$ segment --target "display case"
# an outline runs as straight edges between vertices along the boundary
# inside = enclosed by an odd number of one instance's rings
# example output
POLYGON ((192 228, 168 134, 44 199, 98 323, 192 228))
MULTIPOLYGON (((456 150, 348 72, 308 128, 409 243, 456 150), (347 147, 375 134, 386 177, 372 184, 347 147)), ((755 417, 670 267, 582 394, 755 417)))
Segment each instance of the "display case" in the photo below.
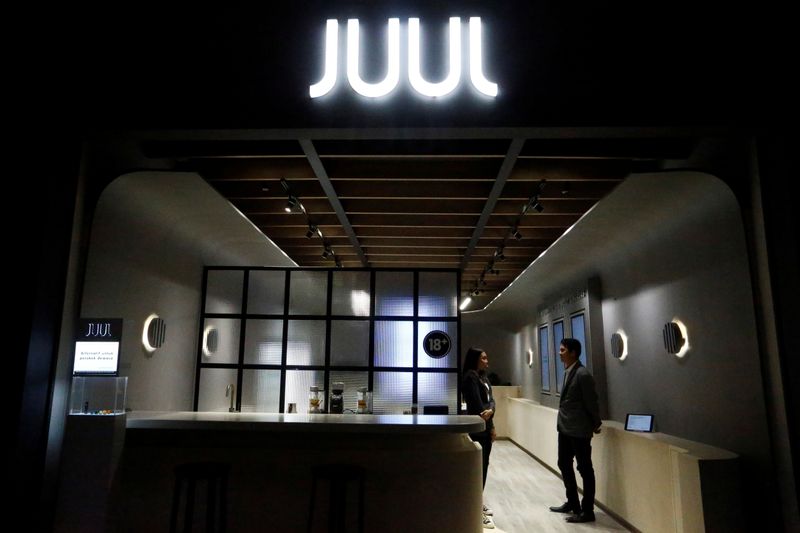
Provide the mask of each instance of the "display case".
POLYGON ((123 414, 125 410, 127 387, 127 376, 120 377, 112 376, 73 376, 70 399, 70 415, 101 415, 106 416, 123 414))

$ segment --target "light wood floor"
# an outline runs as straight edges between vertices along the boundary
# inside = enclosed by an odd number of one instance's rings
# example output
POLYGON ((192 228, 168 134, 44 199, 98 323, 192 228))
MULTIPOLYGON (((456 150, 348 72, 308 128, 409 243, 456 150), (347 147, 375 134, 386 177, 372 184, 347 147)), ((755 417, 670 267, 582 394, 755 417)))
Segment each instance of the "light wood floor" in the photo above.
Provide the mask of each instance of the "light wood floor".
POLYGON ((627 529, 601 510, 595 506, 596 523, 574 524, 565 522, 565 515, 548 511, 550 506, 559 505, 565 501, 563 481, 511 442, 506 440, 499 440, 494 443, 490 459, 490 464, 486 486, 484 490, 484 503, 494 510, 495 532, 502 533, 562 532, 589 531, 627 531, 627 529))

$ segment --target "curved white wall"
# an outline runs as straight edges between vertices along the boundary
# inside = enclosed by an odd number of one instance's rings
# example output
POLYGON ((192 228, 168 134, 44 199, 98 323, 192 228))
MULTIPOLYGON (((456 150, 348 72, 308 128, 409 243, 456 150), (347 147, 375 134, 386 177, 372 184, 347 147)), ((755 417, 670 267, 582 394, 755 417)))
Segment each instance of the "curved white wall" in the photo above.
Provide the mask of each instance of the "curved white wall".
POLYGON ((483 311, 463 314, 463 343, 495 345, 504 357, 514 385, 520 385, 524 397, 536 400, 540 386, 533 371, 524 362, 524 351, 535 346, 537 307, 548 298, 585 283, 590 276, 601 278, 603 332, 610 418, 623 423, 628 412, 654 413, 658 431, 733 451, 742 456, 746 482, 755 500, 772 491, 770 456, 747 253, 739 207, 731 191, 715 177, 693 171, 631 176, 591 211, 567 234, 521 275, 511 288, 483 311), (676 317, 688 325, 691 349, 682 360, 667 354, 662 344, 662 325, 676 317), (630 354, 623 363, 610 356, 610 336, 620 327, 628 334, 630 354), (497 339, 484 339, 479 324, 486 322, 502 327, 497 339))
POLYGON ((192 173, 155 172, 137 172, 120 176, 105 189, 98 203, 93 221, 81 310, 82 317, 124 318, 120 375, 128 375, 128 407, 137 410, 192 410, 202 275, 203 265, 241 265, 296 266, 293 262, 199 176, 192 173), (166 321, 166 343, 153 354, 147 354, 141 343, 143 321, 152 313, 156 313, 166 321))

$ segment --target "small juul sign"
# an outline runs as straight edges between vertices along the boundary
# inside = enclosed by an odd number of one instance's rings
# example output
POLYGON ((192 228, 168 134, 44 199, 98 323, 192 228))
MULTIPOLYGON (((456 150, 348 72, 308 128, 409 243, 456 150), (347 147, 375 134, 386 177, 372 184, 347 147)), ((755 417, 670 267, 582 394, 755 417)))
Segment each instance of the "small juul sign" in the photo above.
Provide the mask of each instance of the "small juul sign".
POLYGON ((80 319, 76 338, 73 374, 116 374, 118 369, 119 355, 119 347, 121 339, 123 319, 80 319))
MULTIPOLYGON (((421 95, 429 97, 440 97, 451 93, 460 84, 462 58, 461 17, 450 17, 449 22, 449 72, 443 81, 431 82, 424 79, 421 73, 420 24, 418 18, 409 18, 407 27, 408 57, 408 79, 413 89, 421 95)), ((387 72, 383 81, 372 83, 364 82, 359 72, 360 49, 359 24, 358 19, 348 19, 347 26, 346 72, 349 85, 360 95, 375 98, 387 95, 398 86, 400 78, 400 19, 391 17, 388 21, 387 72)), ((316 98, 328 94, 336 84, 338 77, 339 22, 333 18, 326 21, 325 71, 322 79, 309 87, 310 98, 316 98)), ((472 16, 469 20, 469 74, 472 85, 481 93, 494 98, 498 92, 497 84, 486 79, 483 72, 482 55, 481 18, 472 16)))

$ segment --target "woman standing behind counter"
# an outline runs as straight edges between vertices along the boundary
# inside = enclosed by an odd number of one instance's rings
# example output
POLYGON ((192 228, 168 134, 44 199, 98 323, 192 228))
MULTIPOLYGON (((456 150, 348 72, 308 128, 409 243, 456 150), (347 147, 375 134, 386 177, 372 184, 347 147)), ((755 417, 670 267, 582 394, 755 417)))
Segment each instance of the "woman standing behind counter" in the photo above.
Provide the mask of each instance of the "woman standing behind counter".
MULTIPOLYGON (((486 427, 484 431, 470 434, 471 439, 481 445, 483 462, 483 486, 485 487, 492 444, 496 437, 494 426, 492 420, 495 413, 495 403, 493 398, 491 385, 486 376, 486 370, 489 366, 488 356, 482 349, 472 347, 467 350, 464 361, 462 385, 462 394, 467 407, 467 414, 480 416, 485 422, 486 427)), ((494 528, 492 517, 493 511, 484 504, 482 509, 483 515, 483 528, 494 528)))

